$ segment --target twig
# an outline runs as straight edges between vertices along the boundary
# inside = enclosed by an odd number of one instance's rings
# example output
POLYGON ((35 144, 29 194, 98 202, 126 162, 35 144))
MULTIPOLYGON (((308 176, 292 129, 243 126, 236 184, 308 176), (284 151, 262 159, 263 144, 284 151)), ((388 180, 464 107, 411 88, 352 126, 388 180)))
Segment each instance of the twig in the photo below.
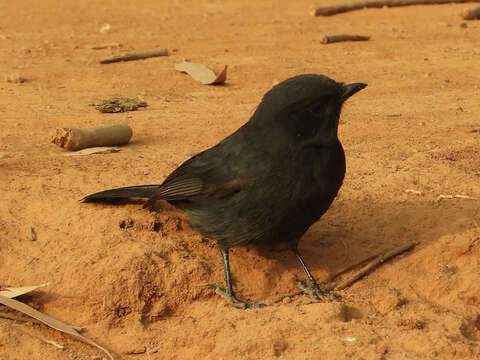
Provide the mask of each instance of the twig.
POLYGON ((117 62, 144 59, 152 57, 167 56, 168 54, 168 50, 164 48, 149 50, 142 51, 138 51, 127 53, 122 55, 105 58, 100 60, 100 64, 107 64, 117 62))
POLYGON ((369 1, 360 3, 339 5, 335 6, 319 7, 314 8, 310 13, 314 16, 329 16, 342 13, 368 8, 398 7, 404 6, 419 5, 427 5, 440 4, 457 3, 480 2, 480 0, 400 0, 396 1, 390 0, 380 0, 378 1, 369 1))
POLYGON ((463 19, 467 20, 471 20, 480 19, 480 7, 474 7, 476 8, 465 9, 463 10, 461 15, 463 19))
POLYGON ((332 280, 345 273, 352 270, 360 265, 365 263, 371 260, 377 256, 378 255, 371 255, 359 261, 354 264, 348 266, 341 269, 331 276, 330 275, 330 280, 332 280))
POLYGON ((386 261, 407 251, 411 249, 415 246, 415 243, 409 242, 380 255, 373 261, 360 270, 360 271, 336 287, 336 289, 341 290, 345 289, 364 276, 376 267, 380 265, 386 261))
POLYGON ((341 34, 339 35, 326 35, 322 38, 321 43, 324 44, 334 43, 338 42, 355 41, 368 41, 370 38, 370 36, 354 35, 345 34, 341 34))

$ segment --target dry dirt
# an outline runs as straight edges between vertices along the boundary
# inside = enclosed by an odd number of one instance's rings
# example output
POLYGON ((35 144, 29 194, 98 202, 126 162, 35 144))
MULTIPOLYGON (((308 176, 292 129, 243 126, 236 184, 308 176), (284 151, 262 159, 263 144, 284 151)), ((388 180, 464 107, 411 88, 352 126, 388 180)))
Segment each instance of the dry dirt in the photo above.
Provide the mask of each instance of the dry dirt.
MULTIPOLYGON (((19 0, 2 2, 0 29, 0 250, 0 285, 20 286, 52 282, 48 286, 20 299, 43 312, 84 329, 84 334, 107 347, 120 359, 480 359, 480 143, 480 22, 464 22, 459 15, 466 5, 422 6, 358 11, 325 18, 310 17, 311 1, 153 1, 52 1, 19 0), (416 249, 390 261, 343 292, 342 302, 312 302, 298 291, 293 280, 304 277, 292 254, 281 251, 265 259, 254 249, 235 249, 230 256, 238 294, 269 303, 269 307, 244 311, 228 306, 204 285, 224 282, 220 256, 213 243, 195 233, 177 212, 166 211, 154 216, 135 205, 119 207, 79 203, 83 195, 111 187, 161 182, 168 173, 193 154, 218 142, 246 121, 265 92, 276 82, 300 73, 322 73, 342 82, 366 82, 370 86, 347 102, 342 115, 340 136, 345 148, 348 168, 343 188, 330 211, 306 233, 300 245, 315 275, 323 282, 340 269, 407 242, 416 242, 416 249), (132 142, 118 153, 71 158, 49 141, 59 126, 87 127, 126 122, 135 130, 132 142), (227 86, 203 86, 173 68, 185 58, 215 66, 230 65, 227 86), (139 97, 147 101, 150 107, 129 113, 100 114, 90 104, 107 97, 139 97), (107 65, 98 65, 98 59, 123 52, 167 46, 171 56, 107 65), (370 35, 371 41, 321 45, 322 35, 342 33, 370 35), (93 45, 121 42, 121 49, 91 50, 93 45), (475 199, 438 197, 442 195, 466 195, 475 199), (111 25, 110 32, 99 32, 106 23, 111 25), (30 227, 36 231, 36 241, 30 238, 30 227), (19 76, 28 81, 15 83, 19 76)), ((0 319, 0 359, 102 359, 106 356, 94 348, 43 326, 0 319), (63 345, 62 350, 39 338, 63 345)))

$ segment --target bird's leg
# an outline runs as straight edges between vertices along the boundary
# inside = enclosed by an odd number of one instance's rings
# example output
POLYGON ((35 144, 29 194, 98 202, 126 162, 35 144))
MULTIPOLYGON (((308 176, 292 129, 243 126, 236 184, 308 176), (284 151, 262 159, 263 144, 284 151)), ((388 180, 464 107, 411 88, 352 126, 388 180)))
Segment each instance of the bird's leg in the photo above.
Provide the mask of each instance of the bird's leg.
POLYGON ((320 300, 321 298, 328 299, 336 299, 340 298, 340 295, 334 293, 321 290, 317 282, 311 273, 303 259, 297 247, 294 247, 293 251, 300 263, 303 269, 307 276, 309 283, 308 287, 303 281, 299 280, 297 282, 297 286, 307 294, 314 300, 320 300))
POLYGON ((221 248, 220 251, 221 251, 222 259, 224 270, 225 275, 226 289, 223 289, 218 286, 214 284, 208 285, 212 288, 215 289, 215 293, 221 296, 229 301, 233 305, 237 307, 245 309, 255 307, 262 307, 267 305, 262 303, 251 301, 241 300, 236 297, 233 290, 231 282, 230 268, 229 263, 229 250, 221 248))

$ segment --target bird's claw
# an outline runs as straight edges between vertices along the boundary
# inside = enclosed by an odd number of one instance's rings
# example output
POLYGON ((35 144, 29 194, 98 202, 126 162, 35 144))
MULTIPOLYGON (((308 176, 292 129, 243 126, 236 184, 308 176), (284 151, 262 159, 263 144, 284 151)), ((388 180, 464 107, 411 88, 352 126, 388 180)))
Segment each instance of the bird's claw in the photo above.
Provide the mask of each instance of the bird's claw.
POLYGON ((216 294, 222 297, 228 301, 234 306, 242 309, 255 308, 265 307, 267 305, 266 304, 258 302, 246 300, 241 300, 237 298, 234 294, 230 294, 222 288, 218 286, 215 284, 209 284, 208 286, 213 289, 214 289, 216 294))
POLYGON ((297 280, 297 286, 304 292, 310 296, 312 300, 316 301, 325 300, 338 300, 342 298, 339 294, 332 292, 321 290, 317 283, 312 283, 308 286, 302 281, 301 280, 297 280))

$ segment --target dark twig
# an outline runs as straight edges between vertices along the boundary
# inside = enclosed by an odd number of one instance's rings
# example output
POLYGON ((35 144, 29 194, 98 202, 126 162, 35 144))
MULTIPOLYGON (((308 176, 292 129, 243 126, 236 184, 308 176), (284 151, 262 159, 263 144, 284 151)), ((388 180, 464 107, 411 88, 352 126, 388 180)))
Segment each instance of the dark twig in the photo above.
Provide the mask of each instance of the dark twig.
POLYGON ((136 60, 150 58, 150 57, 167 56, 168 54, 168 50, 163 48, 159 49, 155 49, 151 50, 139 51, 132 52, 117 56, 101 59, 100 62, 102 64, 107 64, 116 62, 136 60))
POLYGON ((378 255, 371 255, 355 263, 341 269, 334 274, 329 277, 330 282, 329 284, 325 286, 324 290, 326 291, 330 291, 334 289, 337 285, 337 283, 333 281, 335 279, 341 275, 352 270, 357 267, 375 258, 378 255))
POLYGON ((355 35, 341 34, 339 35, 325 35, 322 39, 321 43, 324 44, 334 43, 338 42, 355 41, 368 41, 370 38, 370 36, 355 35))
POLYGON ((451 3, 459 3, 476 2, 480 2, 480 0, 400 0, 396 1, 392 0, 380 0, 376 1, 370 1, 359 3, 338 5, 334 6, 318 7, 314 8, 310 13, 314 16, 329 16, 342 13, 368 8, 398 7, 402 6, 421 5, 446 4, 451 3))
POLYGON ((380 255, 373 261, 364 267, 350 278, 343 282, 337 286, 335 286, 335 289, 342 290, 350 286, 357 281, 367 274, 372 270, 386 261, 407 251, 411 249, 415 246, 415 243, 412 242, 402 245, 380 255))

